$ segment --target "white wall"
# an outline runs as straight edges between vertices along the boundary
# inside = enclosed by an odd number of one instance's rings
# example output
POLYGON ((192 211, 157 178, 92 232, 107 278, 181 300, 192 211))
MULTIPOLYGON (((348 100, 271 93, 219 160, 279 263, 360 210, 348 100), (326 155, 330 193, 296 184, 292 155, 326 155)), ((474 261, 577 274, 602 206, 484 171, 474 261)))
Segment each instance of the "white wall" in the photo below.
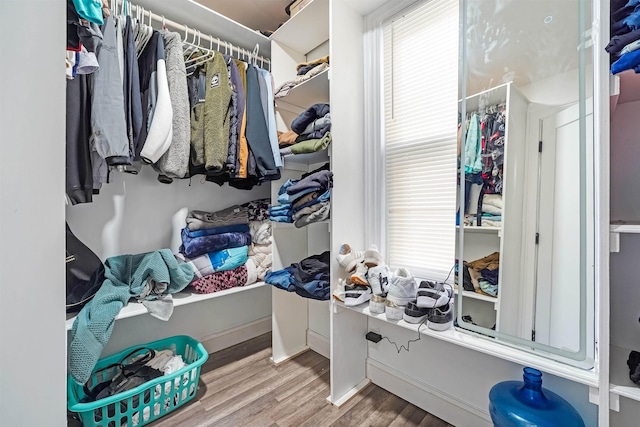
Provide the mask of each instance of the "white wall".
MULTIPOLYGON (((157 181, 157 174, 150 166, 144 166, 138 175, 112 173, 112 183, 104 185, 100 195, 94 197, 93 203, 70 206, 65 210, 70 229, 103 259, 114 255, 144 252, 167 248, 177 253, 180 242, 180 230, 185 226, 186 211, 193 209, 215 211, 256 199, 269 197, 270 186, 268 182, 249 191, 236 189, 225 185, 221 187, 211 182, 203 182, 201 175, 189 180, 176 180, 170 185, 162 184, 157 181)), ((110 342, 103 352, 103 356, 117 352, 126 347, 175 335, 185 334, 202 341, 217 333, 270 316, 271 312, 271 290, 266 287, 237 294, 230 295, 176 308, 170 320, 164 322, 146 315, 117 321, 110 342)))
POLYGON ((177 252, 180 242, 180 231, 185 225, 186 214, 188 210, 216 211, 234 205, 261 198, 269 198, 270 186, 268 182, 250 191, 236 189, 225 184, 221 187, 214 183, 201 181, 205 177, 199 176, 184 180, 176 180, 170 185, 157 182, 157 173, 149 166, 144 166, 140 174, 135 175, 113 172, 111 175, 112 183, 104 185, 100 195, 94 196, 94 202, 66 207, 66 217, 70 227, 76 236, 92 249, 103 259, 114 255, 145 252, 165 248, 177 252))
MULTIPOLYGON (((369 358, 388 366, 418 382, 422 383, 433 389, 436 396, 456 401, 460 408, 457 412, 467 411, 488 417, 489 391, 493 385, 499 382, 509 380, 521 381, 523 366, 423 335, 419 341, 411 343, 409 353, 404 350, 398 353, 395 347, 385 340, 375 344, 369 343, 369 358)), ((543 373, 543 386, 557 393, 571 403, 583 418, 587 426, 597 425, 597 406, 588 403, 588 387, 580 384, 543 373)), ((400 345, 406 346, 408 341, 418 338, 416 333, 376 319, 369 319, 369 329, 379 333, 400 345)), ((441 405, 427 410, 453 424, 461 414, 443 412, 441 405)))
POLYGON ((611 220, 640 220, 640 188, 637 184, 640 180, 640 169, 638 165, 640 161, 640 145, 638 141, 639 129, 637 123, 640 112, 640 101, 619 104, 611 118, 611 192, 610 196, 611 204, 611 220))
POLYGON ((0 4, 0 240, 0 388, 0 426, 66 426, 65 311, 64 233, 65 103, 64 51, 66 44, 65 25, 51 25, 66 22, 65 2, 61 0, 2 0, 0 4))
MULTIPOLYGON (((611 118, 611 220, 640 221, 640 188, 637 184, 640 180, 640 144, 638 144, 638 130, 637 119, 640 113, 640 101, 618 104, 611 118)), ((611 254, 610 263, 610 297, 611 305, 610 338, 611 345, 640 351, 640 288, 635 268, 640 252, 640 235, 621 235, 620 252, 611 254)), ((610 425, 614 427, 623 427, 637 424, 640 413, 640 402, 620 397, 620 412, 610 411, 610 425)), ((627 366, 618 366, 611 364, 611 371, 627 371, 627 366)))

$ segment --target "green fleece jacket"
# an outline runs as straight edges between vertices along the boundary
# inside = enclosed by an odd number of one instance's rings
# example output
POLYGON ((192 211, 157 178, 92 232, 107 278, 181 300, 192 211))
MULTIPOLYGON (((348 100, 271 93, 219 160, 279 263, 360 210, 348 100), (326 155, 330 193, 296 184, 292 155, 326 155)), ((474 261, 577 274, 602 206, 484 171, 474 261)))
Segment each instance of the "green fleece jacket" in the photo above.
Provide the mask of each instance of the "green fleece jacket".
POLYGON ((223 169, 226 163, 229 145, 230 108, 231 104, 232 91, 229 80, 229 75, 226 62, 222 54, 217 52, 207 69, 204 132, 204 156, 206 169, 210 171, 219 171, 223 169))
POLYGON ((72 327, 69 354, 69 371, 73 379, 79 384, 86 384, 101 354, 111 335, 116 317, 129 300, 140 295, 149 280, 168 284, 167 293, 175 293, 185 288, 193 280, 194 272, 190 264, 179 264, 170 249, 163 249, 158 251, 133 255, 124 255, 108 258, 105 262, 105 280, 93 299, 85 305, 77 316, 72 327))

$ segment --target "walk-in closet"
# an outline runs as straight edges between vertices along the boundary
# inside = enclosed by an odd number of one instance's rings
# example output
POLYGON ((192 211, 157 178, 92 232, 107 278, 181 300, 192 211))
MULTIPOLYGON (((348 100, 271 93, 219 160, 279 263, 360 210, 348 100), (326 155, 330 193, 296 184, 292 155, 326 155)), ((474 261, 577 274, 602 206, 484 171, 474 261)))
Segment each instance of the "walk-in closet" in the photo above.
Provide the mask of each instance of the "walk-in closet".
POLYGON ((499 426, 498 384, 521 381, 562 400, 585 426, 632 427, 640 420, 640 294, 633 266, 640 251, 640 155, 637 118, 640 108, 640 0, 271 0, 262 2, 211 0, 11 0, 0 2, 0 426, 297 426, 368 425, 499 426))

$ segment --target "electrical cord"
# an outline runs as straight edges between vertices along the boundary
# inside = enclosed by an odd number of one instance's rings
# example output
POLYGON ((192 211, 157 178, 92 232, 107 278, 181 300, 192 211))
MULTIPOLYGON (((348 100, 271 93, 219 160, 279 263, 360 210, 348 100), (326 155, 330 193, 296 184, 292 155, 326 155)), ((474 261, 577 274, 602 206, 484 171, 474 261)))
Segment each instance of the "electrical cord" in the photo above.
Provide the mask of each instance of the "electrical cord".
POLYGON ((398 354, 403 350, 401 349, 407 350, 405 351, 409 352, 410 346, 411 343, 420 341, 421 340, 421 336, 420 329, 422 325, 424 325, 427 320, 425 316, 425 318, 420 324, 418 327, 418 336, 416 339, 412 339, 408 341, 406 346, 401 344, 398 348, 398 346, 396 342, 390 340, 387 336, 383 336, 382 339, 385 340, 385 339, 390 343, 394 345, 398 354))
MULTIPOLYGON (((427 315, 423 321, 419 325, 417 331, 419 336, 415 339, 408 340, 406 346, 404 344, 399 346, 396 342, 392 341, 388 336, 382 336, 380 340, 386 340, 395 347, 398 354, 404 349, 405 351, 409 352, 411 343, 417 342, 421 340, 421 334, 420 330, 423 325, 427 322, 427 315)), ((455 264, 449 272, 446 278, 441 284, 446 285, 450 288, 450 292, 448 292, 448 299, 447 304, 450 304, 453 294, 453 287, 449 284, 446 283, 455 267, 455 264)), ((434 307, 428 309, 433 309, 437 308, 434 301, 434 307)))

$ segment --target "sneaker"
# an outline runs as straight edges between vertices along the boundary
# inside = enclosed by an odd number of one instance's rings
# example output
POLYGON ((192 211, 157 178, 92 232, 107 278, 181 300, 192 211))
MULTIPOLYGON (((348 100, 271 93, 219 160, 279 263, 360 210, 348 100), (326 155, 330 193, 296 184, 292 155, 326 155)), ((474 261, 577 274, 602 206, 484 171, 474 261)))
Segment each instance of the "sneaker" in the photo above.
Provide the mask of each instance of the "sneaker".
POLYGON ((370 313, 375 314, 381 314, 385 312, 385 307, 386 297, 384 296, 372 294, 370 298, 369 305, 369 309, 370 313))
POLYGON ((408 303, 416 300, 417 285, 413 277, 407 269, 403 268, 400 268, 394 272, 392 276, 387 297, 387 299, 400 306, 406 306, 408 303))
POLYGON ((369 286, 369 281, 368 283, 367 276, 368 268, 364 262, 360 262, 353 273, 350 278, 352 284, 362 285, 365 286, 369 286))
POLYGON ((369 268, 367 275, 368 282, 372 289, 372 293, 375 295, 382 295, 387 293, 390 285, 390 281, 392 274, 389 268, 386 264, 382 263, 377 266, 369 268))
POLYGON ((427 317, 429 309, 423 308, 418 307, 415 302, 409 302, 405 308, 403 314, 403 318, 406 322, 414 324, 422 323, 427 317))
POLYGON ((439 282, 421 281, 417 291, 417 296, 416 298, 417 306, 423 308, 433 308, 440 307, 448 303, 452 297, 452 292, 449 286, 439 282))
POLYGON ((404 307, 398 305, 387 298, 385 302, 385 314, 387 319, 390 320, 397 321, 403 319, 404 307))
POLYGON ((345 285, 345 295, 344 302, 346 306, 354 306, 359 305, 370 300, 371 294, 371 289, 369 286, 355 285, 345 285))
POLYGON ((442 306, 428 310, 429 312, 427 316, 427 324, 428 328, 439 331, 443 331, 449 329, 453 327, 453 311, 451 302, 442 306))
POLYGON ((352 273, 355 269, 358 263, 364 260, 364 251, 356 251, 352 250, 350 246, 345 243, 340 248, 339 254, 336 257, 338 262, 348 273, 352 273))
POLYGON ((369 267, 374 267, 382 263, 382 256, 378 250, 377 245, 371 245, 368 250, 364 251, 364 263, 369 267))

